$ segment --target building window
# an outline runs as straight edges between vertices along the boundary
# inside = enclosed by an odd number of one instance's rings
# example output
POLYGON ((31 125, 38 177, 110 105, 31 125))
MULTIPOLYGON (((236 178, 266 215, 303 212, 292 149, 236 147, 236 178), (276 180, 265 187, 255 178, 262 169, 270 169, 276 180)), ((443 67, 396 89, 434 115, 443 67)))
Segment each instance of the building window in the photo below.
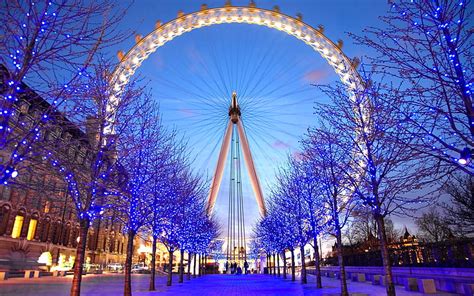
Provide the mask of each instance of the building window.
POLYGON ((24 218, 23 216, 17 215, 15 218, 15 220, 11 236, 13 238, 19 238, 21 234, 24 218))
POLYGON ((48 217, 46 217, 43 221, 42 231, 41 236, 41 240, 42 242, 46 242, 48 239, 50 228, 50 218, 48 217))
POLYGON ((50 209, 50 201, 46 201, 45 204, 44 209, 44 213, 49 213, 50 209))
POLYGON ((11 195, 11 188, 6 186, 1 189, 0 190, 1 192, 0 196, 0 200, 10 201, 11 195))
POLYGON ((8 205, 4 205, 4 206, 0 208, 0 235, 3 235, 6 231, 8 224, 9 217, 10 213, 10 208, 8 205))
POLYGON ((27 240, 33 240, 36 232, 37 224, 38 220, 36 219, 30 219, 28 230, 27 236, 27 240))

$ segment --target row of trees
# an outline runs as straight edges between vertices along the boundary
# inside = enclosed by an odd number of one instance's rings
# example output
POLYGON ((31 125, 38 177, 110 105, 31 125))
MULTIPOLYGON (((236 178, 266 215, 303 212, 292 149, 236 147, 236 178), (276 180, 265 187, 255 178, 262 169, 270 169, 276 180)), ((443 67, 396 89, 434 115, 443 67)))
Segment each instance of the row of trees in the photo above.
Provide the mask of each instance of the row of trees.
MULTIPOLYGON (((389 215, 407 215, 429 204, 441 189, 428 190, 427 184, 441 184, 456 177, 463 181, 450 188, 458 196, 447 210, 459 214, 472 212, 472 186, 467 186, 472 180, 474 166, 468 161, 473 144, 473 120, 471 84, 465 77, 472 77, 472 41, 467 22, 472 12, 467 9, 470 1, 393 1, 391 12, 381 19, 385 22, 382 28, 369 28, 364 36, 352 36, 361 44, 375 49, 376 55, 368 58, 369 66, 361 67, 361 83, 355 91, 348 93, 344 85, 318 86, 329 99, 330 103, 316 103, 316 127, 310 129, 302 142, 302 152, 290 158, 286 166, 280 170, 277 183, 270 197, 268 216, 263 218, 256 227, 256 239, 268 254, 282 254, 287 250, 301 249, 304 259, 304 246, 311 242, 315 251, 317 286, 321 288, 317 236, 329 234, 336 238, 341 278, 341 294, 348 295, 343 258, 343 229, 351 220, 351 212, 365 212, 373 218, 381 251, 388 295, 395 295, 388 244, 386 223, 389 215)), ((301 281, 306 284, 305 262, 302 258, 301 281)), ((468 224, 472 216, 468 214, 463 221, 468 224)))
POLYGON ((185 252, 195 260, 207 251, 210 244, 220 233, 216 220, 205 213, 206 186, 203 178, 192 171, 184 143, 171 131, 162 126, 158 108, 139 80, 131 81, 118 98, 114 96, 112 73, 115 65, 100 54, 104 50, 129 36, 117 31, 116 27, 124 12, 119 10, 110 0, 94 1, 73 0, 54 2, 9 1, 1 11, 0 18, 5 27, 0 44, 1 62, 8 72, 2 81, 0 131, 1 164, 0 179, 3 186, 18 185, 15 176, 34 172, 35 164, 49 166, 67 185, 68 195, 72 200, 80 227, 80 239, 75 260, 71 295, 79 295, 89 228, 96 219, 110 219, 112 223, 122 223, 128 239, 125 272, 124 295, 131 295, 131 269, 135 238, 140 233, 153 238, 150 290, 155 290, 155 258, 157 241, 163 243, 169 251, 169 266, 168 285, 171 285, 173 253, 179 249, 181 253, 180 281, 183 282, 183 258, 185 252), (35 104, 35 98, 24 98, 30 93, 26 84, 49 103, 35 104))

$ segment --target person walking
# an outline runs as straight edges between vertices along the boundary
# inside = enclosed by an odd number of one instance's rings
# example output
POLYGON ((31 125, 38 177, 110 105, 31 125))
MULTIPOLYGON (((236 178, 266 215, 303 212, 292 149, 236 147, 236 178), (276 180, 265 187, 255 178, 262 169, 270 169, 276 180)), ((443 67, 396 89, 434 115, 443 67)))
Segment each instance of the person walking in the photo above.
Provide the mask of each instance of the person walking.
POLYGON ((245 274, 248 274, 248 271, 249 265, 247 261, 245 261, 244 264, 244 268, 245 274))

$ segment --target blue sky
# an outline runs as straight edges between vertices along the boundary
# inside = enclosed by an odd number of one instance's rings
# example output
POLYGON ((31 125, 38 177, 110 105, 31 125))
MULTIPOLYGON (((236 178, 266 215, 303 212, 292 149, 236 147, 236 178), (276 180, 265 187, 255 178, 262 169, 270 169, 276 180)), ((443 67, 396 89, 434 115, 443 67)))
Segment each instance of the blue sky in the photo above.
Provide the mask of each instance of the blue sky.
MULTIPOLYGON (((153 96, 159 101, 164 125, 177 130, 190 146, 190 158, 194 160, 194 168, 199 173, 210 179, 214 171, 228 115, 227 111, 232 91, 236 90, 242 109, 242 117, 265 196, 271 192, 275 171, 283 164, 289 154, 297 153, 299 146, 298 142, 309 126, 314 125, 313 105, 315 101, 324 101, 325 97, 310 84, 335 83, 337 77, 323 59, 307 45, 284 33, 255 25, 231 24, 198 29, 179 37, 162 47, 145 61, 137 72, 151 87, 153 96)), ((270 9, 277 4, 284 14, 294 15, 301 12, 306 23, 316 27, 321 24, 325 27, 325 35, 335 42, 341 38, 344 42, 343 51, 350 57, 359 57, 367 53, 366 49, 353 44, 346 32, 361 34, 364 27, 380 25, 379 18, 389 7, 385 0, 323 0, 282 1, 257 1, 257 7, 270 9)), ((121 5, 130 7, 122 22, 121 28, 145 35, 152 31, 156 20, 166 22, 176 17, 178 9, 186 13, 198 10, 203 1, 183 1, 137 0, 133 2, 122 1, 121 5)), ((243 170, 243 190, 247 230, 249 234, 259 214, 246 172, 243 170)), ((215 210, 226 230, 229 175, 227 165, 215 210)), ((131 38, 113 50, 128 51, 135 41, 131 38)), ((223 6, 224 1, 206 1, 209 7, 223 6)), ((232 1, 233 5, 247 5, 249 1, 232 1)))

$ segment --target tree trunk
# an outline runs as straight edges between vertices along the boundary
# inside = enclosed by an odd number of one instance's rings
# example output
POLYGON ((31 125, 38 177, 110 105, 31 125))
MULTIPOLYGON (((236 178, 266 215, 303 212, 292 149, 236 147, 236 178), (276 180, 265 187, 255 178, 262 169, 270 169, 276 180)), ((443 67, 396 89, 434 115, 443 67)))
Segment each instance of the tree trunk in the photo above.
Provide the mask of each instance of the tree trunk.
POLYGON ((189 253, 188 251, 188 268, 187 279, 190 280, 191 276, 191 267, 192 253, 189 253))
POLYGON ((206 273, 206 256, 207 255, 203 254, 202 261, 202 275, 205 275, 206 273))
POLYGON ((157 237, 153 235, 152 250, 151 269, 150 283, 149 287, 149 291, 155 291, 155 287, 156 269, 156 251, 157 237))
POLYGON ((292 247, 291 252, 291 267, 292 277, 292 281, 295 281, 295 263, 294 250, 292 247))
POLYGON ((301 260, 302 264, 301 275, 301 282, 302 284, 306 284, 307 283, 306 266, 305 260, 304 245, 302 245, 301 247, 300 245, 301 260))
POLYGON ((276 254, 277 266, 278 277, 280 277, 281 276, 280 271, 280 253, 277 252, 276 254))
POLYGON ((198 263, 198 277, 200 277, 202 272, 202 266, 201 264, 202 256, 203 255, 199 254, 198 263))
POLYGON ((385 229, 384 217, 380 215, 374 215, 377 224, 377 228, 381 249, 383 263, 386 283, 386 291, 388 296, 395 296, 396 294, 394 285, 393 280, 391 263, 390 256, 388 251, 386 234, 385 229))
POLYGON ((285 279, 287 279, 287 264, 285 251, 283 251, 283 277, 285 279))
POLYGON ((271 270, 271 274, 274 275, 275 275, 275 270, 274 268, 275 264, 273 254, 270 254, 271 270))
POLYGON ((179 283, 183 283, 184 277, 184 251, 182 248, 180 251, 180 258, 179 275, 179 283))
POLYGON ((273 269, 273 273, 275 277, 277 275, 276 264, 276 255, 274 252, 273 257, 273 267, 272 265, 273 269))
POLYGON ((193 278, 196 278, 196 265, 197 267, 196 256, 197 256, 195 252, 193 255, 193 262, 194 260, 193 269, 193 278))
POLYGON ((127 249, 126 254, 125 269, 124 296, 131 296, 131 270, 132 266, 133 246, 134 238, 136 234, 136 232, 132 230, 129 230, 128 233, 127 249))
POLYGON ((272 275, 270 274, 272 274, 271 265, 271 255, 267 255, 267 268, 268 274, 272 275))
POLYGON ((341 232, 337 224, 336 229, 337 248, 338 252, 338 260, 340 272, 341 292, 341 296, 347 296, 350 294, 348 294, 346 278, 345 268, 343 259, 343 255, 342 238, 341 232))
POLYGON ((319 248, 317 240, 317 237, 315 237, 314 240, 314 245, 315 263, 316 281, 317 288, 322 288, 321 272, 320 265, 320 257, 319 248))
POLYGON ((76 251, 76 256, 74 264, 74 274, 70 294, 72 296, 79 296, 80 292, 82 277, 83 263, 84 265, 87 237, 89 226, 89 219, 84 219, 80 221, 80 240, 77 246, 76 251))
POLYGON ((282 276, 281 275, 280 268, 280 255, 277 251, 276 255, 277 257, 277 265, 278 277, 282 276))
POLYGON ((169 255, 169 264, 168 271, 167 286, 171 286, 172 284, 172 275, 173 265, 172 267, 173 261, 173 252, 170 248, 169 255))

